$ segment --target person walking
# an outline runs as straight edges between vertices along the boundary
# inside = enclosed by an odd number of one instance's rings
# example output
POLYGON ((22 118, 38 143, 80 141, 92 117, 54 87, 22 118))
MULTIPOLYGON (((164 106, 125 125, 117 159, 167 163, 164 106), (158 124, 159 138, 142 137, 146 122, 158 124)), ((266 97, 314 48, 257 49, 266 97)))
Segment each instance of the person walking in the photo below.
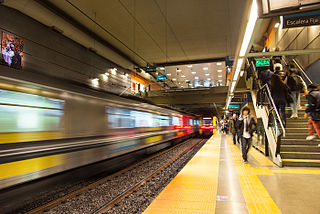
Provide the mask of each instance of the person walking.
POLYGON ((319 138, 320 138, 320 124, 319 126, 320 118, 320 93, 317 87, 318 86, 314 84, 310 84, 308 87, 309 92, 307 96, 308 104, 308 106, 305 111, 305 118, 309 118, 308 123, 308 127, 309 131, 306 140, 310 141, 316 138, 315 134, 314 136, 314 131, 316 132, 319 138))
POLYGON ((254 131, 256 131, 256 122, 254 118, 250 115, 250 110, 248 107, 244 107, 242 110, 242 118, 239 119, 239 133, 241 137, 241 149, 243 161, 244 163, 248 163, 247 155, 251 146, 252 138, 254 131))
POLYGON ((290 103, 290 101, 288 101, 287 100, 289 93, 289 89, 282 79, 280 72, 275 72, 272 77, 271 84, 271 95, 277 110, 281 117, 282 121, 285 126, 286 122, 286 118, 285 107, 287 103, 288 102, 290 103))
POLYGON ((304 86, 302 80, 298 74, 297 73, 294 65, 290 63, 289 68, 289 74, 287 80, 287 84, 289 88, 291 97, 293 102, 291 103, 290 104, 292 112, 292 114, 290 118, 298 118, 298 116, 297 112, 300 105, 300 93, 303 89, 304 86))
POLYGON ((267 84, 270 90, 271 87, 271 82, 272 76, 274 73, 269 69, 265 70, 262 70, 261 75, 261 82, 262 86, 266 84, 267 84))
POLYGON ((238 119, 237 114, 233 114, 233 116, 231 120, 230 121, 230 131, 232 134, 233 139, 233 143, 236 144, 238 142, 240 145, 240 140, 238 130, 238 126, 239 122, 238 119))

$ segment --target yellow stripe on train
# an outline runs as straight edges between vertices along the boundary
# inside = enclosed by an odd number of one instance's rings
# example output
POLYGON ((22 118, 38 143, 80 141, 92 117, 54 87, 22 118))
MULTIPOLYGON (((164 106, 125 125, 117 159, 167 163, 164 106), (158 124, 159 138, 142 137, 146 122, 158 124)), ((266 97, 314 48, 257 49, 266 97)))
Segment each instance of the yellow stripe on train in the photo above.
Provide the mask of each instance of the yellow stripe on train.
POLYGON ((146 143, 151 143, 162 140, 163 138, 163 136, 161 135, 157 136, 150 137, 145 139, 146 143))
POLYGON ((63 133, 61 132, 20 132, 18 133, 0 133, 0 144, 9 143, 23 142, 32 141, 48 140, 57 139, 63 138, 63 133))

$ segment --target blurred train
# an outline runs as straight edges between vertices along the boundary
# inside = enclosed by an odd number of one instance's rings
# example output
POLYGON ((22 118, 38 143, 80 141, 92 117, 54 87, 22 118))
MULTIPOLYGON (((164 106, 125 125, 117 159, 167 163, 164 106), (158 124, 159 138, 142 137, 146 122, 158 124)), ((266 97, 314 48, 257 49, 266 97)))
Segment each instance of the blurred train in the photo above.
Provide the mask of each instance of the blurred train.
POLYGON ((216 132, 217 128, 217 119, 214 115, 214 117, 201 117, 200 120, 200 129, 199 131, 200 135, 204 136, 205 137, 209 137, 213 135, 216 132))
POLYGON ((89 90, 87 94, 71 91, 45 87, 40 85, 21 83, 10 80, 1 80, 0 85, 0 189, 75 168, 140 150, 147 149, 152 152, 162 149, 171 144, 167 142, 180 142, 195 135, 199 127, 199 119, 171 110, 110 94, 89 90))

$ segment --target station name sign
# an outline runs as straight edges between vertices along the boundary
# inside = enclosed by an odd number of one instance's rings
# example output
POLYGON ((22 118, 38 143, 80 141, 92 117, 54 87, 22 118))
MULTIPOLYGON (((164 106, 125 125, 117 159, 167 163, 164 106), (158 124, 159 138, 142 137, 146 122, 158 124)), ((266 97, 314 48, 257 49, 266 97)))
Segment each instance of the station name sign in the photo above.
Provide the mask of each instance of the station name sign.
POLYGON ((157 76, 156 78, 158 81, 165 80, 168 78, 165 76, 157 76))
POLYGON ((283 17, 283 28, 289 28, 300 27, 316 25, 320 25, 320 11, 312 11, 310 12, 302 13, 284 16, 283 17))

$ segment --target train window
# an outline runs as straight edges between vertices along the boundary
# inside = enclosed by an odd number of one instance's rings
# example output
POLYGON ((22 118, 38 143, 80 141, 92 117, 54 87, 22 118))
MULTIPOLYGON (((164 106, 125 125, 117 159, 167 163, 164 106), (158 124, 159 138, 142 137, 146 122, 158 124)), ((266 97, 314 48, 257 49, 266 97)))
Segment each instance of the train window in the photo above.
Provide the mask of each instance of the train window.
POLYGON ((175 126, 179 126, 181 124, 180 119, 179 117, 173 117, 172 121, 172 125, 175 126))
POLYGON ((64 106, 65 102, 62 100, 56 99, 35 95, 12 91, 0 90, 0 132, 23 132, 46 131, 57 131, 63 128, 62 120, 64 113, 64 106))

